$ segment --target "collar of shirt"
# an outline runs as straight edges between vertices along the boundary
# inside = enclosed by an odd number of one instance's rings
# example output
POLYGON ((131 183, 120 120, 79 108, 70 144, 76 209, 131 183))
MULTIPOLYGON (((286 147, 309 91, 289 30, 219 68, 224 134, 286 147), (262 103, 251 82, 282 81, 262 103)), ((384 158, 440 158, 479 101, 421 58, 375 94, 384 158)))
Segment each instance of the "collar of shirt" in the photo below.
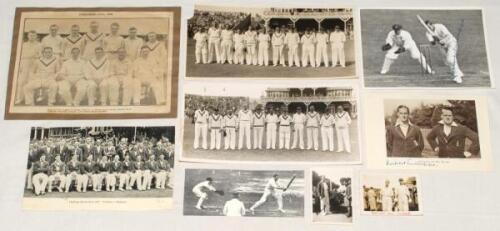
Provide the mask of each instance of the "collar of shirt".
MULTIPOLYGON (((396 127, 400 127, 402 124, 404 127, 405 124, 398 119, 395 124, 396 127)), ((408 126, 412 126, 414 125, 410 122, 412 121, 408 121, 408 126)))
MULTIPOLYGON (((451 125, 451 127, 456 127, 459 125, 457 123, 453 121, 451 125)), ((438 123, 443 125, 446 126, 446 125, 443 120, 440 120, 438 123)))

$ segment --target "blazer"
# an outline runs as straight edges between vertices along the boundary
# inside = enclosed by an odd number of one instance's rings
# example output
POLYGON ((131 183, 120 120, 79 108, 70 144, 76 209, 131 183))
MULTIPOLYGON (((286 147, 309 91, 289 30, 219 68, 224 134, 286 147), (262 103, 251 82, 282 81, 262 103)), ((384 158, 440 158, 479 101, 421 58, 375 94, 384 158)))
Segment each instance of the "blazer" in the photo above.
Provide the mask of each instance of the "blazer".
POLYGON ((438 157, 447 158, 465 158, 464 151, 465 153, 465 142, 467 138, 472 142, 470 146, 467 151, 475 155, 479 155, 480 148, 479 145, 479 139, 478 134, 465 126, 455 123, 451 126, 451 130, 448 136, 444 133, 444 125, 440 123, 432 128, 431 132, 427 135, 427 139, 433 150, 437 147, 439 147, 438 157))
POLYGON ((402 131, 399 125, 391 125, 386 128, 386 135, 387 157, 421 157, 422 150, 424 149, 424 141, 422 133, 419 127, 414 125, 410 124, 408 130, 406 137, 402 131))

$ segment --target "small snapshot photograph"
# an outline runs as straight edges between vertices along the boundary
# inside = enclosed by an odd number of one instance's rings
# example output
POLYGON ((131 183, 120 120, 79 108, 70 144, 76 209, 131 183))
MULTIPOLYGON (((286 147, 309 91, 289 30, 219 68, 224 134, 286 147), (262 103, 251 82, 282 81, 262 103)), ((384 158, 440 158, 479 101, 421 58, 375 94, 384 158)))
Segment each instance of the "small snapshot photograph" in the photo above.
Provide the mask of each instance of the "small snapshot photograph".
POLYGON ((283 78, 297 77, 306 78, 310 77, 341 78, 356 78, 355 35, 353 12, 352 8, 281 8, 269 7, 255 8, 235 6, 195 5, 194 15, 188 21, 186 73, 186 77, 226 77, 255 78, 260 77, 283 78))
POLYGON ((201 162, 273 162, 283 163, 287 162, 342 163, 360 162, 358 123, 358 111, 357 90, 354 84, 343 84, 327 86, 317 85, 302 85, 292 86, 279 84, 275 85, 260 83, 245 84, 213 83, 191 81, 185 85, 185 94, 182 160, 201 162))
POLYGON ((362 202, 361 204, 362 214, 367 215, 422 215, 421 188, 420 178, 416 175, 394 174, 362 174, 360 183, 362 186, 361 193, 362 202))
POLYGON ((353 177, 352 170, 332 168, 314 168, 312 171, 312 219, 313 223, 351 224, 353 221, 352 198, 352 185, 353 177))
POLYGON ((278 170, 274 171, 262 170, 241 170, 219 169, 185 169, 184 196, 184 207, 183 212, 184 216, 220 216, 243 217, 247 216, 254 217, 304 217, 304 171, 278 170))
POLYGON ((385 88, 394 87, 455 88, 469 87, 482 88, 490 88, 494 84, 491 78, 484 22, 482 9, 360 9, 363 56, 364 84, 367 87, 385 88))
POLYGON ((178 58, 180 14, 180 8, 17 8, 12 49, 5 119, 108 119, 164 117, 175 117, 177 106, 178 58))
POLYGON ((387 151, 387 157, 435 158, 467 158, 476 159, 481 158, 476 109, 476 102, 473 100, 407 100, 385 99, 385 106, 386 141, 387 151))
POLYGON ((175 127, 52 127, 48 128, 32 127, 30 136, 27 167, 26 182, 24 192, 24 208, 48 210, 55 209, 110 209, 114 210, 153 209, 163 209, 168 208, 172 205, 175 146, 175 127))

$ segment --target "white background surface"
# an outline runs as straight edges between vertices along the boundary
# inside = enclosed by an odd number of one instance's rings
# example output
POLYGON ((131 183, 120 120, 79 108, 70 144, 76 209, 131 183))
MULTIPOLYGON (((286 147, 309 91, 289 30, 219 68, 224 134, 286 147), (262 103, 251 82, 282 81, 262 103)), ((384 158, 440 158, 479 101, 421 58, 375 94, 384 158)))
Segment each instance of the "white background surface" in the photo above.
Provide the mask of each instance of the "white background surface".
MULTIPOLYGON (((177 120, 75 121, 0 121, 0 230, 132 230, 263 230, 285 230, 290 231, 315 230, 389 230, 442 231, 446 230, 461 231, 487 231, 500 230, 500 201, 498 197, 500 189, 500 162, 498 157, 500 129, 500 92, 496 90, 450 90, 472 94, 488 95, 490 99, 490 120, 494 164, 492 172, 420 171, 423 190, 422 200, 425 205, 424 215, 419 217, 398 217, 358 216, 359 212, 356 208, 355 225, 349 226, 312 225, 309 218, 263 218, 232 219, 221 217, 182 217, 182 187, 178 186, 174 192, 175 210, 142 212, 102 212, 91 211, 69 212, 60 211, 48 212, 40 212, 24 211, 21 206, 25 176, 29 131, 30 126, 137 125, 174 125, 177 120)), ((254 0, 241 2, 242 5, 257 4, 264 4, 282 7, 302 6, 331 7, 346 6, 358 8, 369 7, 483 7, 489 48, 491 73, 497 72, 500 59, 500 3, 495 0, 460 1, 454 0, 421 0, 417 1, 389 0, 364 1, 358 0, 322 1, 318 0, 298 1, 285 0, 275 1, 254 0)), ((182 16, 185 21, 192 13, 193 1, 104 0, 66 1, 61 0, 31 1, 2 0, 0 6, 0 79, 0 115, 3 116, 15 6, 62 7, 89 7, 104 6, 111 7, 134 6, 165 6, 182 4, 182 16)), ((183 61, 185 57, 185 46, 181 45, 180 70, 181 80, 185 72, 183 61)), ((180 166, 189 166, 185 164, 177 164, 176 184, 180 186, 184 174, 180 170, 180 166)), ((186 25, 183 20, 180 43, 184 45, 186 25)), ((275 169, 275 166, 259 165, 260 168, 275 169)), ((306 168, 310 166, 288 166, 288 168, 306 168)), ((306 201, 306 210, 311 208, 310 201, 306 201)), ((217 4, 232 2, 219 0, 217 4)), ((444 91, 434 90, 442 95, 444 91)), ((356 189, 352 195, 359 195, 356 189)), ((182 95, 182 86, 178 92, 182 95)), ((193 168, 200 165, 188 165, 193 168)), ((253 167, 246 164, 245 168, 253 167)), ((422 93, 427 95, 429 90, 422 93)))

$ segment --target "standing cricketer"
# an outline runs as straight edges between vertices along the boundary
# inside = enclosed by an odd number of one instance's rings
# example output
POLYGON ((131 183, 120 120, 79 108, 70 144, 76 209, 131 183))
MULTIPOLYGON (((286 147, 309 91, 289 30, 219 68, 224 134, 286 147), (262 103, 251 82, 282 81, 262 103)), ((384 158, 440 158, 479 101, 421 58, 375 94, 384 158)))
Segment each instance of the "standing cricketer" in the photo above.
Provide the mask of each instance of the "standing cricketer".
POLYGON ((85 161, 81 162, 80 169, 80 174, 81 172, 80 179, 77 183, 77 187, 78 189, 79 187, 82 192, 86 192, 88 185, 89 181, 92 182, 94 192, 98 190, 97 189, 96 185, 98 181, 98 176, 96 173, 96 164, 93 160, 93 155, 89 155, 85 161))
POLYGON ((421 131, 419 127, 414 125, 410 122, 409 117, 410 111, 408 107, 404 105, 399 105, 396 110, 397 112, 397 119, 395 124, 387 127, 386 132, 387 156, 394 157, 422 157, 422 152, 424 148, 424 140, 421 131))
POLYGON ((127 154, 125 154, 124 159, 123 163, 122 161, 122 166, 121 171, 119 174, 119 186, 118 188, 120 191, 129 190, 131 189, 130 182, 131 177, 134 166, 132 161, 130 160, 130 156, 127 154))
POLYGON ((313 148, 317 151, 319 148, 318 139, 319 131, 318 126, 319 128, 320 116, 315 110, 315 108, 313 105, 309 106, 309 112, 307 113, 306 120, 307 140, 307 149, 310 150, 313 148))
POLYGON ((233 56, 232 52, 233 44, 233 32, 229 27, 228 25, 223 25, 223 28, 221 32, 221 40, 222 38, 221 45, 221 64, 223 64, 227 61, 230 65, 231 64, 233 63, 233 56))
POLYGON ((22 46, 21 53, 20 61, 19 74, 17 78, 16 89, 16 93, 15 104, 20 104, 24 100, 25 94, 23 90, 25 85, 30 77, 30 73, 32 69, 32 64, 38 60, 42 53, 42 46, 38 40, 37 32, 33 30, 28 32, 28 41, 24 42, 22 46))
POLYGON ((300 67, 300 61, 298 52, 299 52, 300 37, 295 28, 293 28, 286 34, 285 39, 285 44, 288 48, 288 66, 291 67, 294 65, 298 67, 300 67))
POLYGON ((250 110, 249 109, 248 105, 244 104, 243 109, 238 112, 239 128, 238 127, 239 133, 238 149, 242 149, 243 147, 244 137, 246 142, 246 147, 247 149, 251 149, 251 129, 252 111, 250 110))
POLYGON ((84 47, 84 40, 80 33, 80 29, 79 25, 75 25, 77 24, 71 26, 71 30, 69 35, 66 37, 64 39, 62 47, 63 55, 62 60, 66 60, 71 58, 71 50, 76 47, 83 51, 84 47))
POLYGON ((262 107, 261 105, 257 105, 257 106, 254 113, 253 114, 252 121, 253 135, 254 139, 253 148, 256 149, 261 149, 263 148, 262 144, 263 140, 264 129, 266 116, 262 111, 262 107))
POLYGON ((245 206, 243 202, 239 200, 239 194, 236 192, 235 191, 232 195, 232 199, 226 202, 223 209, 223 213, 225 216, 240 217, 245 215, 246 211, 245 206))
POLYGON ((321 179, 317 187, 319 192, 320 202, 321 214, 323 215, 327 215, 329 212, 330 214, 330 185, 328 181, 326 180, 325 176, 321 176, 321 179))
POLYGON ((215 149, 218 150, 221 148, 221 144, 222 134, 221 135, 222 129, 222 121, 223 119, 221 115, 219 114, 218 109, 215 109, 213 113, 210 115, 208 124, 210 131, 210 149, 213 150, 215 149))
POLYGON ((400 55, 407 51, 409 51, 412 59, 419 61, 422 68, 426 70, 426 72, 432 74, 434 73, 431 68, 428 64, 424 56, 422 56, 416 44, 411 35, 408 31, 403 30, 401 25, 397 24, 394 24, 391 31, 388 34, 385 43, 382 47, 382 51, 385 51, 386 53, 383 65, 380 73, 385 74, 389 71, 392 64, 400 55))
POLYGON ((99 32, 99 25, 96 21, 92 21, 90 24, 90 31, 85 34, 84 39, 84 50, 82 50, 83 58, 89 60, 87 59, 91 59, 94 55, 95 49, 98 47, 103 47, 104 43, 103 42, 104 34, 99 32))
POLYGON ((61 157, 58 155, 56 155, 55 160, 50 166, 50 175, 48 179, 48 192, 52 191, 53 182, 57 180, 59 183, 58 187, 57 187, 59 192, 63 192, 63 186, 64 188, 66 182, 65 181, 66 178, 65 173, 66 165, 61 161, 61 157))
POLYGON ((390 187, 390 182, 391 181, 387 180, 385 182, 385 187, 383 187, 380 191, 382 202, 382 209, 384 212, 388 212, 392 211, 393 207, 394 191, 392 187, 390 187))
POLYGON ((207 190, 212 192, 216 191, 216 189, 213 185, 213 180, 211 177, 207 177, 205 181, 199 183, 193 187, 192 191, 199 199, 195 207, 196 209, 201 210, 205 207, 203 207, 203 202, 208 199, 208 195, 206 192, 207 190))
POLYGON ((208 35, 205 28, 200 28, 200 30, 196 32, 194 36, 195 44, 195 63, 198 64, 202 63, 204 64, 208 63, 208 59, 207 55, 208 49, 208 35))
POLYGON ((330 34, 330 38, 329 38, 331 46, 332 52, 332 66, 334 67, 338 65, 336 64, 340 64, 341 67, 345 67, 345 61, 344 44, 346 41, 346 37, 345 33, 341 30, 339 26, 335 26, 335 27, 334 31, 330 34))
POLYGON ((284 148, 288 150, 289 148, 290 150, 290 144, 291 128, 290 128, 292 121, 292 119, 286 111, 279 116, 279 149, 283 149, 284 148))
POLYGON ((283 209, 283 203, 282 192, 277 190, 285 190, 285 189, 279 182, 279 178, 278 174, 274 174, 272 178, 268 180, 264 188, 264 192, 262 196, 259 201, 256 202, 250 209, 251 212, 254 213, 254 210, 266 202, 266 201, 269 196, 273 196, 276 200, 278 205, 278 211, 285 213, 283 209))
POLYGON ((302 49, 302 66, 306 68, 309 64, 313 67, 315 67, 315 46, 316 40, 315 36, 311 31, 310 29, 307 29, 305 34, 303 35, 301 39, 302 49))
POLYGON ((325 151, 329 150, 331 152, 335 151, 334 150, 334 131, 333 127, 335 123, 335 119, 333 114, 332 116, 334 109, 333 108, 327 109, 325 113, 321 116, 320 123, 321 130, 322 146, 322 150, 325 151))
POLYGON ((259 33, 257 38, 258 42, 258 65, 261 66, 268 66, 269 64, 269 43, 271 39, 269 35, 264 28, 259 31, 259 33))
POLYGON ((234 57, 233 59, 235 64, 244 64, 245 56, 244 52, 245 46, 245 44, 244 35, 242 34, 240 29, 235 29, 235 31, 233 37, 233 42, 235 51, 234 52, 234 57))
POLYGON ((161 154, 158 159, 157 162, 157 164, 159 172, 157 173, 156 188, 159 189, 165 189, 167 180, 168 180, 168 175, 171 170, 170 165, 166 159, 165 161, 165 155, 161 154))
POLYGON ((257 38, 257 34, 253 29, 251 25, 245 33, 244 36, 246 48, 246 64, 249 65, 257 65, 257 53, 256 48, 257 38))
POLYGON ((279 64, 285 66, 284 50, 285 40, 285 36, 284 34, 279 27, 276 27, 274 32, 272 36, 272 40, 273 62, 273 66, 277 66, 279 64))
POLYGON ((344 109, 342 105, 338 105, 340 106, 337 106, 337 111, 335 114, 335 126, 337 137, 337 144, 338 148, 337 152, 344 152, 344 148, 347 153, 351 153, 350 129, 350 125, 352 121, 350 117, 348 112, 344 111, 344 109))
POLYGON ((145 167, 145 163, 142 160, 142 159, 141 155, 138 155, 136 160, 134 163, 133 172, 132 176, 130 180, 130 187, 133 187, 134 183, 136 184, 136 189, 140 191, 142 191, 144 190, 143 185, 143 180, 145 167))
POLYGON ((328 33, 325 33, 324 29, 320 27, 319 33, 316 34, 316 67, 318 67, 321 65, 321 61, 323 61, 325 67, 329 67, 328 50, 328 45, 329 37, 328 33))
POLYGON ((405 212, 409 211, 410 192, 408 188, 405 184, 403 179, 399 179, 399 181, 400 185, 395 188, 395 196, 397 200, 397 208, 399 212, 405 212))
POLYGON ((110 80, 108 83, 109 71, 109 62, 106 56, 103 48, 99 47, 95 49, 95 57, 89 60, 86 66, 86 73, 88 86, 87 87, 87 94, 89 107, 95 104, 97 92, 97 89, 99 89, 100 97, 100 101, 101 105, 107 105, 108 94, 111 89, 111 85, 113 85, 113 89, 118 93, 119 86, 114 80, 112 84, 110 80))
POLYGON ((209 114, 207 110, 205 110, 205 106, 203 103, 200 108, 200 109, 196 110, 194 116, 195 125, 194 144, 194 149, 198 149, 200 137, 201 137, 202 141, 202 147, 203 149, 207 149, 207 140, 208 126, 208 122, 209 114))
POLYGON ((225 150, 232 149, 230 150, 235 150, 236 146, 236 135, 237 117, 232 113, 234 112, 230 109, 229 109, 226 114, 223 118, 223 128, 226 133, 225 139, 224 142, 224 148, 225 150))
POLYGON ((269 108, 269 111, 265 118, 266 128, 266 149, 275 149, 276 145, 276 139, 277 123, 279 122, 279 118, 277 114, 276 115, 273 108, 269 108))
POLYGON ((107 58, 112 59, 112 60, 117 58, 118 54, 118 50, 125 47, 124 39, 123 37, 119 35, 119 24, 115 22, 110 25, 110 34, 103 39, 103 47, 106 54, 107 58))
POLYGON ((137 36, 137 28, 133 27, 130 27, 128 31, 128 36, 124 41, 124 45, 126 52, 128 58, 132 61, 136 59, 139 55, 140 48, 142 47, 144 43, 143 39, 137 36))
MULTIPOLYGON (((75 186, 78 186, 78 182, 81 177, 80 170, 80 162, 78 161, 78 157, 77 155, 73 155, 72 160, 67 163, 66 166, 66 174, 65 191, 67 194, 72 183, 75 182, 75 186)), ((82 192, 81 191, 80 187, 76 187, 77 191, 78 192, 82 192)))
POLYGON ((290 148, 294 149, 298 146, 300 149, 304 149, 304 126, 306 119, 306 117, 302 110, 301 106, 296 108, 296 113, 293 115, 292 120, 294 130, 292 147, 290 148))
POLYGON ((463 74, 458 64, 457 57, 458 44, 457 40, 443 24, 435 23, 432 22, 428 20, 424 22, 432 32, 432 34, 428 31, 426 32, 426 36, 433 46, 439 43, 441 47, 445 54, 445 62, 449 69, 452 75, 454 81, 458 83, 462 83, 463 74))
POLYGON ((117 177, 119 180, 120 175, 122 171, 122 163, 118 160, 120 159, 119 155, 115 155, 113 158, 113 161, 109 163, 109 172, 107 176, 106 177, 106 191, 115 191, 116 186, 117 182, 117 177))
POLYGON ((54 24, 50 26, 49 30, 49 34, 42 39, 41 42, 41 46, 44 47, 51 47, 53 50, 54 55, 58 58, 61 58, 63 50, 63 46, 64 40, 58 33, 59 27, 54 24))
POLYGON ((218 63, 220 63, 220 41, 221 31, 218 27, 217 29, 215 22, 208 30, 208 63, 212 63, 214 55, 215 55, 216 61, 218 63))

